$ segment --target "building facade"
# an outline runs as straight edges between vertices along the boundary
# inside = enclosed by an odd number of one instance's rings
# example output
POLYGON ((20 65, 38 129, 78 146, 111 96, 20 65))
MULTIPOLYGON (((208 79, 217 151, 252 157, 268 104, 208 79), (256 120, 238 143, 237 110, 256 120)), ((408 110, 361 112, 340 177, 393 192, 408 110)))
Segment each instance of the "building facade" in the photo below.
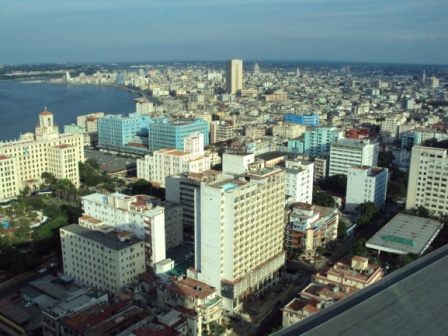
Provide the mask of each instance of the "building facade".
POLYGON ((312 203, 313 188, 314 174, 314 163, 309 161, 303 160, 285 160, 285 184, 286 196, 289 197, 288 202, 295 202, 312 203))
POLYGON ((304 203, 297 202, 286 207, 285 212, 285 246, 290 256, 295 258, 300 257, 307 260, 314 260, 316 257, 316 249, 319 247, 328 247, 337 237, 337 230, 339 222, 339 213, 337 208, 330 208, 304 203))
POLYGON ((102 150, 116 152, 122 151, 140 153, 148 153, 148 131, 151 120, 149 116, 144 116, 137 113, 130 113, 129 116, 117 115, 107 115, 98 120, 98 147, 102 150))
POLYGON ((412 149, 410 166, 406 202, 406 209, 412 209, 421 206, 423 206, 438 215, 444 215, 448 214, 448 206, 446 200, 448 196, 447 180, 448 168, 447 150, 433 147, 415 146, 412 149))
POLYGON ((112 227, 104 225, 94 230, 89 229, 83 226, 75 224, 60 228, 62 254, 63 258, 64 274, 71 276, 89 286, 117 293, 127 284, 137 279, 138 275, 146 271, 145 262, 145 249, 143 241, 135 238, 131 232, 115 232, 112 227))
POLYGON ((320 117, 318 115, 312 114, 308 115, 300 114, 291 114, 287 113, 289 114, 285 114, 283 121, 302 125, 311 126, 319 126, 320 117))
POLYGON ((330 148, 329 171, 329 176, 340 174, 347 175, 349 167, 353 165, 364 166, 377 166, 379 147, 378 143, 367 140, 342 139, 331 144, 330 148))
POLYGON ((230 94, 235 94, 243 89, 242 83, 243 75, 243 60, 233 59, 226 62, 226 92, 230 94))
POLYGON ((261 171, 254 171, 238 178, 209 183, 201 185, 200 208, 200 215, 196 217, 195 228, 195 268, 187 271, 188 276, 204 282, 216 288, 217 294, 223 297, 223 308, 233 312, 242 308, 243 301, 253 295, 259 295, 279 281, 279 269, 283 266, 285 259, 285 251, 283 251, 283 210, 285 187, 284 174, 283 170, 266 168, 261 171))
POLYGON ((185 144, 184 139, 196 133, 203 133, 203 146, 205 147, 209 145, 209 123, 206 121, 201 119, 187 120, 180 120, 170 121, 167 119, 161 118, 163 119, 154 119, 152 123, 149 125, 150 151, 154 151, 166 148, 171 148, 183 151, 185 151, 185 144))
POLYGON ((352 166, 348 168, 347 181, 347 189, 345 206, 345 210, 353 213, 361 203, 370 202, 374 203, 380 209, 384 208, 386 199, 388 175, 388 168, 361 166, 352 166))
POLYGON ((54 118, 52 113, 46 110, 39 114, 39 124, 35 129, 35 134, 31 133, 26 133, 20 136, 18 141, 0 142, 0 202, 4 202, 15 198, 24 187, 28 186, 33 191, 37 191, 42 181, 41 177, 42 173, 47 172, 54 174, 57 179, 68 179, 78 188, 80 184, 79 179, 79 170, 78 163, 84 161, 83 142, 83 135, 78 133, 60 134, 58 128, 54 122, 54 118))
POLYGON ((92 194, 81 198, 83 212, 83 216, 79 220, 81 224, 91 229, 99 225, 106 224, 112 227, 117 231, 121 232, 126 231, 131 232, 139 239, 144 240, 145 244, 146 264, 147 268, 151 269, 153 264, 165 259, 166 251, 166 237, 165 209, 154 203, 154 198, 145 195, 129 196, 117 193, 107 195, 99 194, 92 194))

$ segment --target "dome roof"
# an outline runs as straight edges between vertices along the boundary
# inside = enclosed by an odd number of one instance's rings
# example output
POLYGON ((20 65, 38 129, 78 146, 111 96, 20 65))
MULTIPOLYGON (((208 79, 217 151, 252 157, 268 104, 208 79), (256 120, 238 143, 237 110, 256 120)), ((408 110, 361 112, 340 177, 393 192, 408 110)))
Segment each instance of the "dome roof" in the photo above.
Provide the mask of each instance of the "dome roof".
POLYGON ((53 115, 51 112, 47 111, 46 107, 45 106, 45 110, 39 114, 40 116, 53 115))

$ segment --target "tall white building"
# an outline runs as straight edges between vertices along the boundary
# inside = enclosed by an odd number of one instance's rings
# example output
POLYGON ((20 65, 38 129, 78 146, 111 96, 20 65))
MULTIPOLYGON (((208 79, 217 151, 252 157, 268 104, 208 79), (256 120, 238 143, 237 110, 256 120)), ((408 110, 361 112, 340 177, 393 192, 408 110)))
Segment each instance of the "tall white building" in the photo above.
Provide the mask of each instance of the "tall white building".
POLYGON ((353 165, 364 166, 377 166, 379 147, 378 143, 367 140, 342 139, 331 144, 330 149, 329 172, 329 176, 340 174, 347 175, 349 167, 353 165))
POLYGON ((448 190, 447 186, 448 182, 448 163, 447 150, 433 147, 415 146, 412 149, 406 201, 406 209, 410 209, 421 206, 424 206, 438 215, 448 215, 448 190))
POLYGON ((242 89, 243 67, 243 60, 233 59, 226 62, 226 89, 227 93, 231 94, 235 94, 242 89))
POLYGON ((166 227, 168 227, 165 221, 165 208, 154 204, 154 198, 145 195, 129 196, 123 194, 115 193, 110 195, 96 194, 92 194, 81 198, 83 215, 79 220, 82 225, 91 229, 103 222, 109 226, 120 232, 127 231, 132 232, 137 238, 145 241, 146 264, 149 269, 153 264, 165 259, 166 247, 166 227))
POLYGON ((18 141, 0 142, 0 202, 4 202, 16 197, 22 189, 28 186, 33 191, 38 190, 39 186, 42 182, 41 176, 43 172, 53 173, 57 179, 69 179, 76 187, 80 187, 78 162, 84 161, 83 142, 83 135, 78 133, 59 134, 58 126, 54 123, 53 114, 46 110, 39 114, 39 124, 35 129, 35 134, 31 133, 26 133, 20 136, 18 141))
POLYGON ((199 173, 206 170, 209 170, 211 166, 211 161, 210 157, 204 155, 203 134, 201 133, 195 133, 195 134, 184 139, 184 144, 185 152, 179 150, 168 148, 155 151, 151 154, 146 155, 142 158, 137 160, 137 177, 143 179, 163 185, 165 184, 165 178, 169 176, 185 172, 187 173, 192 172, 199 173))
POLYGON ((202 185, 200 192, 199 216, 196 216, 195 229, 195 267, 187 271, 188 276, 204 282, 216 288, 217 294, 223 297, 223 308, 233 312, 242 308, 243 300, 251 295, 259 295, 276 283, 279 279, 279 270, 284 265, 285 255, 283 248, 284 225, 283 216, 285 185, 284 173, 281 169, 267 168, 260 171, 251 172, 243 176, 202 185))
POLYGON ((383 208, 385 204, 386 198, 388 174, 388 169, 379 167, 359 166, 352 166, 348 168, 347 181, 347 192, 346 197, 345 210, 352 212, 362 203, 369 202, 375 203, 379 208, 383 208))
POLYGON ((286 196, 290 197, 287 203, 299 202, 312 204, 313 189, 314 173, 314 163, 309 161, 303 160, 285 160, 285 190, 286 196))
POLYGON ((63 258, 64 274, 70 275, 87 285, 116 293, 121 291, 122 287, 137 279, 139 274, 146 272, 145 261, 145 249, 143 241, 135 238, 131 232, 116 232, 110 227, 103 225, 95 230, 92 230, 80 225, 74 224, 60 228, 62 254, 63 258))

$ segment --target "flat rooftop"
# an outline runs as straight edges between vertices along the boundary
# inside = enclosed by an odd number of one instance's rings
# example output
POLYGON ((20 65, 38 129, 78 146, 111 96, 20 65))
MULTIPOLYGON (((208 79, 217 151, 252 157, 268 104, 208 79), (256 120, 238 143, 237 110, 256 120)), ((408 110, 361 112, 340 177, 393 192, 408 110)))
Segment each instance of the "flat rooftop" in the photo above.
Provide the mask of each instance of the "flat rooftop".
POLYGON ((423 254, 429 245, 442 228, 443 224, 435 220, 412 216, 399 213, 393 218, 378 232, 366 243, 366 247, 382 251, 398 254, 406 254, 411 253, 419 255, 423 254))
POLYGON ((429 335, 448 335, 448 320, 445 315, 448 308, 447 294, 448 290, 447 278, 448 262, 448 244, 369 286, 301 321, 275 333, 275 336, 318 336, 325 335, 364 336, 429 335))
POLYGON ((72 224, 62 228, 64 230, 77 235, 96 242, 110 249, 115 250, 121 250, 133 245, 140 243, 142 240, 135 238, 125 241, 120 241, 118 237, 118 233, 114 231, 108 233, 104 233, 99 231, 91 230, 77 224, 72 224))

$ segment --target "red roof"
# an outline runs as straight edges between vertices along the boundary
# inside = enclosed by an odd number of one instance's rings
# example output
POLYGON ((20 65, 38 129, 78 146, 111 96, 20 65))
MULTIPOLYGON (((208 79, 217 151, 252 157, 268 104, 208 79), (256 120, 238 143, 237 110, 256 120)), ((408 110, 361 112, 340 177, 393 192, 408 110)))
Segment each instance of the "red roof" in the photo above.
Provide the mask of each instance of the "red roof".
POLYGON ((41 116, 44 116, 49 115, 47 116, 54 115, 52 113, 46 110, 40 113, 41 116))

